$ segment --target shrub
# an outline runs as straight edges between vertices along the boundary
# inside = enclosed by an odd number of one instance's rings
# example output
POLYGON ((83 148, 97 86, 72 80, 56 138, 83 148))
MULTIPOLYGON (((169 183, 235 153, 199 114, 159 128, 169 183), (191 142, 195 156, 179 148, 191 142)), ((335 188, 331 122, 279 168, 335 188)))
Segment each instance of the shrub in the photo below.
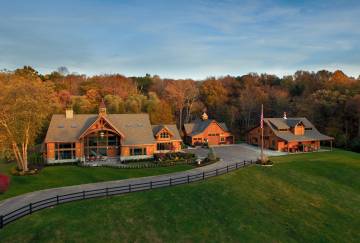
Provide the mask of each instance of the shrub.
POLYGON ((9 187, 10 181, 10 180, 9 176, 1 174, 0 175, 0 193, 3 193, 7 191, 9 187))
POLYGON ((44 163, 44 161, 41 153, 40 153, 35 152, 30 154, 28 159, 30 164, 33 165, 43 165, 44 163))
POLYGON ((351 141, 350 146, 351 150, 355 152, 358 152, 359 154, 360 150, 360 137, 356 137, 358 138, 355 138, 351 141))

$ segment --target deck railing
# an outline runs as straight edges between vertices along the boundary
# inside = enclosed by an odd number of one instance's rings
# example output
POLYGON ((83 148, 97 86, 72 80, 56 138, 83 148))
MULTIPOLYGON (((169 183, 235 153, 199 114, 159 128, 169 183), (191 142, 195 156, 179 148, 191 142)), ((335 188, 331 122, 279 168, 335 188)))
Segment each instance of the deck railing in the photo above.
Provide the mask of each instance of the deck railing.
POLYGON ((91 190, 86 190, 67 194, 59 195, 31 203, 0 216, 0 229, 1 229, 11 222, 38 211, 44 209, 69 202, 102 197, 107 197, 117 195, 149 190, 159 188, 191 183, 207 179, 211 177, 218 176, 238 169, 255 163, 256 162, 251 160, 249 161, 238 162, 224 167, 189 175, 161 180, 150 181, 142 183, 124 185, 91 190))

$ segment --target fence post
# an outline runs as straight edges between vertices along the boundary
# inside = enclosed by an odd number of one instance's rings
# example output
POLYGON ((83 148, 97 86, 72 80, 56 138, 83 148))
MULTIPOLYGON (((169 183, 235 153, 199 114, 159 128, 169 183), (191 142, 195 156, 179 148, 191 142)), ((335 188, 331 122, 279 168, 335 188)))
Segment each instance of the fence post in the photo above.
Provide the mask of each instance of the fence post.
POLYGON ((131 184, 129 184, 129 192, 131 192, 131 184))
POLYGON ((59 196, 57 194, 56 198, 56 202, 58 206, 59 204, 59 196))
POLYGON ((108 198, 108 187, 106 187, 105 191, 106 189, 106 195, 108 198))
POLYGON ((29 203, 29 213, 32 214, 32 203, 29 203))
POLYGON ((189 180, 189 175, 187 175, 187 183, 191 182, 189 180))
POLYGON ((84 189, 82 193, 83 195, 83 199, 85 199, 85 191, 84 189))
POLYGON ((170 182, 170 186, 172 186, 172 180, 171 176, 169 180, 170 182))
POLYGON ((229 168, 228 164, 226 168, 227 170, 227 174, 229 170, 229 168))
POLYGON ((243 168, 245 165, 245 159, 243 162, 243 168))
POLYGON ((205 178, 205 172, 203 171, 202 179, 204 180, 205 178))
POLYGON ((150 181, 150 189, 152 189, 152 181, 150 181))
POLYGON ((216 177, 218 174, 218 169, 216 169, 216 177))
POLYGON ((0 215, 0 229, 2 229, 4 225, 4 219, 3 221, 4 216, 2 215, 0 215))

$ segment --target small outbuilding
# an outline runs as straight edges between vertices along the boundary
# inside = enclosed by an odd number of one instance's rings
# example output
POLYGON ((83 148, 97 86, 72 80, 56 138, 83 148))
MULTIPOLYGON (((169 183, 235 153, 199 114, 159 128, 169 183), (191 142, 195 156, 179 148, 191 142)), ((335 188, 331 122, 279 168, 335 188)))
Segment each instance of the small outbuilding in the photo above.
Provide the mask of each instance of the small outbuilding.
POLYGON ((210 145, 233 144, 234 142, 234 136, 230 132, 224 122, 219 122, 213 119, 208 119, 208 115, 204 112, 200 118, 193 121, 194 122, 184 124, 183 128, 184 138, 184 142, 190 145, 201 145, 206 143, 210 145))

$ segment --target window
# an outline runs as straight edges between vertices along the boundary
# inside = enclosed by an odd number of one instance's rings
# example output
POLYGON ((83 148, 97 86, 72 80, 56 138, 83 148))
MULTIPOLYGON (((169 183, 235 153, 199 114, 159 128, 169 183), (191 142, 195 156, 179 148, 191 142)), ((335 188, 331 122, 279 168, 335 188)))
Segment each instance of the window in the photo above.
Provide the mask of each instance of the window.
POLYGON ((272 147, 275 148, 275 140, 272 140, 272 147))
POLYGON ((220 140, 221 142, 225 142, 225 137, 221 137, 220 140))
POLYGON ((169 138, 170 137, 168 133, 167 132, 163 132, 161 133, 160 134, 160 138, 169 138))
POLYGON ((117 146, 118 144, 118 137, 113 135, 109 135, 108 140, 108 146, 117 146))
POLYGON ((130 148, 130 154, 131 156, 142 155, 146 155, 146 148, 130 148))
POLYGON ((172 144, 170 143, 158 143, 157 146, 157 150, 171 150, 172 148, 172 144))
POLYGON ((75 143, 56 143, 55 146, 55 160, 63 160, 72 159, 76 159, 75 148, 75 143))

